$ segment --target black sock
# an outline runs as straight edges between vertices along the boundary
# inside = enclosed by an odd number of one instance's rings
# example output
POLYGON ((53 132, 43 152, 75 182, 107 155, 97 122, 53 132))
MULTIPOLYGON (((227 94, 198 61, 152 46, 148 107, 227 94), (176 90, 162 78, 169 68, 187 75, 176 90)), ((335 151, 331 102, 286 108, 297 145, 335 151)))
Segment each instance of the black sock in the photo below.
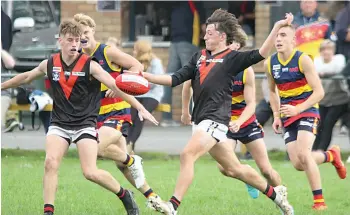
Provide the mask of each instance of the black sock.
POLYGON ((54 206, 50 204, 44 204, 44 213, 49 212, 55 213, 54 212, 54 206))
POLYGON ((150 187, 150 189, 143 193, 146 198, 150 197, 150 196, 155 193, 153 191, 150 187))
POLYGON ((269 185, 267 185, 267 187, 264 192, 264 194, 272 200, 275 200, 276 198, 276 192, 275 192, 273 187, 269 185))
POLYGON ((120 191, 117 193, 115 194, 120 198, 118 199, 123 199, 125 196, 125 190, 121 187, 120 186, 120 191))
POLYGON ((171 202, 175 210, 177 210, 178 206, 179 207, 181 203, 175 196, 172 196, 169 201, 171 202))

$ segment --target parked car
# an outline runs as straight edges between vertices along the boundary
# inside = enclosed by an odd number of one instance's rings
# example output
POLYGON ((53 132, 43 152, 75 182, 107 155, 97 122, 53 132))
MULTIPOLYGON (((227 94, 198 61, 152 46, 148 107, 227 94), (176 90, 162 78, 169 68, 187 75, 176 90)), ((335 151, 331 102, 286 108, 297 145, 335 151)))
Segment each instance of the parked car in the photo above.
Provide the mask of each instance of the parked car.
POLYGON ((49 57, 52 53, 57 52, 59 48, 57 43, 58 35, 58 27, 60 20, 60 1, 9 1, 2 1, 1 3, 4 10, 9 16, 12 19, 14 34, 12 46, 10 52, 16 59, 16 65, 14 70, 18 72, 22 72, 30 70, 34 68, 43 60, 49 57))

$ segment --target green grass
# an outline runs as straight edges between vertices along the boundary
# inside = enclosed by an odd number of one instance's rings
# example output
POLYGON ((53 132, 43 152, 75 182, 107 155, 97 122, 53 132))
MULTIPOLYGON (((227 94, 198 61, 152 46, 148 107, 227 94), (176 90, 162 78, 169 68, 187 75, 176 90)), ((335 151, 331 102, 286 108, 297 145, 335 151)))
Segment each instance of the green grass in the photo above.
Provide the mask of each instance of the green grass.
MULTIPOLYGON (((212 159, 205 157, 196 163, 195 178, 191 187, 181 205, 179 215, 227 215, 231 214, 248 215, 259 215, 280 214, 271 200, 262 195, 256 200, 250 198, 243 183, 233 179, 223 177, 216 168, 216 164, 212 159)), ((44 153, 40 151, 2 150, 2 195, 1 210, 4 215, 37 215, 42 214, 42 182, 44 153)), ((76 153, 73 149, 65 158, 60 169, 58 190, 55 205, 56 214, 67 215, 75 214, 88 215, 125 214, 121 204, 115 195, 84 179, 81 173, 79 162, 76 157, 76 153)), ((339 180, 333 167, 328 163, 320 167, 325 198, 329 208, 327 212, 315 212, 311 211, 312 196, 304 173, 295 171, 289 162, 273 161, 273 165, 282 177, 284 183, 288 188, 289 200, 294 207, 297 215, 325 214, 343 215, 350 214, 350 203, 349 199, 350 189, 349 179, 339 180)), ((163 199, 167 199, 172 195, 179 169, 179 162, 177 158, 158 154, 149 153, 144 155, 144 167, 149 184, 163 199)), ((148 215, 157 214, 145 208, 145 199, 143 195, 129 185, 111 161, 99 160, 98 167, 110 171, 125 188, 131 188, 134 192, 142 214, 148 215)), ((248 163, 257 168, 253 162, 248 163)), ((281 155, 272 154, 277 158, 281 155)))

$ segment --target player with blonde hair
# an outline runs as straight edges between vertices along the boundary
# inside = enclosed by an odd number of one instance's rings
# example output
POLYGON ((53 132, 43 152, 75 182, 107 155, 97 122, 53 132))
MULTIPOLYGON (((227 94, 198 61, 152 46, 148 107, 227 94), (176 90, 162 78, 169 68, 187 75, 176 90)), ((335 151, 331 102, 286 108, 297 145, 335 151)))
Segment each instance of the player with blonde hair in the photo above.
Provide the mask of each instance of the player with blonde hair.
MULTIPOLYGON (((136 155, 129 155, 127 152, 126 139, 130 126, 132 125, 130 109, 131 105, 119 96, 117 96, 106 86, 101 84, 101 97, 99 113, 97 120, 97 124, 100 142, 98 149, 98 155, 115 161, 118 167, 129 181, 132 184, 146 197, 148 201, 160 201, 160 197, 152 190, 145 180, 145 176, 142 165, 142 158, 136 155)), ((111 47, 96 41, 94 36, 96 25, 94 20, 90 17, 84 14, 76 14, 73 19, 83 25, 82 46, 82 52, 87 54, 96 58, 103 69, 115 78, 124 72, 121 68, 136 72, 144 71, 143 65, 133 57, 125 53, 114 47, 111 47)), ((133 97, 133 102, 138 105, 133 105, 136 109, 141 121, 143 112, 149 112, 133 97)), ((149 208, 152 205, 148 204, 149 208)))
POLYGON ((301 171, 305 171, 313 195, 314 203, 312 207, 315 210, 323 210, 327 209, 323 195, 320 172, 318 166, 323 163, 332 163, 341 179, 346 178, 346 168, 342 162, 339 146, 334 146, 327 151, 321 152, 311 152, 317 131, 318 123, 320 119, 318 102, 324 97, 324 91, 319 77, 315 70, 314 64, 311 58, 306 54, 295 49, 295 29, 291 26, 286 26, 279 30, 275 39, 275 47, 277 52, 272 55, 265 61, 266 73, 268 78, 270 94, 270 103, 274 116, 273 128, 276 133, 282 133, 282 128, 285 142, 290 160, 296 170, 301 171))

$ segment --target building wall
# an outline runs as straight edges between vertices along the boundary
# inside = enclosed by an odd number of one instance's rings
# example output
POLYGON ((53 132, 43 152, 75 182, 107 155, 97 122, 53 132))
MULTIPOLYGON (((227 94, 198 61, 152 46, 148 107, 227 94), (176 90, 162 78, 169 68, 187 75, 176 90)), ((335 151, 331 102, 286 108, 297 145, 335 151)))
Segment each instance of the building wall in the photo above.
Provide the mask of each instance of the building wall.
MULTIPOLYGON (((102 42, 106 41, 109 36, 113 36, 119 38, 125 38, 125 30, 128 31, 128 26, 126 22, 122 23, 121 17, 128 17, 129 15, 127 11, 128 3, 124 1, 121 4, 122 12, 97 12, 96 7, 97 1, 93 0, 88 1, 61 1, 61 20, 73 17, 77 13, 83 13, 92 17, 95 21, 97 25, 96 32, 96 39, 102 42), (124 32, 121 32, 123 28, 124 32)), ((266 38, 269 32, 270 26, 269 22, 270 16, 270 7, 257 2, 256 5, 256 18, 257 22, 256 27, 256 47, 260 47, 263 42, 266 38)), ((182 85, 181 85, 173 89, 173 118, 178 121, 180 120, 181 112, 181 95, 182 85)), ((166 68, 168 61, 168 48, 155 48, 154 51, 157 56, 161 59, 165 68, 166 68)), ((261 90, 260 79, 257 79, 256 83, 257 91, 257 102, 262 98, 261 90)), ((262 64, 261 63, 253 67, 256 72, 263 72, 262 64)), ((131 54, 131 48, 125 48, 122 50, 130 54, 131 54)), ((161 119, 161 113, 156 113, 157 119, 161 119)))

